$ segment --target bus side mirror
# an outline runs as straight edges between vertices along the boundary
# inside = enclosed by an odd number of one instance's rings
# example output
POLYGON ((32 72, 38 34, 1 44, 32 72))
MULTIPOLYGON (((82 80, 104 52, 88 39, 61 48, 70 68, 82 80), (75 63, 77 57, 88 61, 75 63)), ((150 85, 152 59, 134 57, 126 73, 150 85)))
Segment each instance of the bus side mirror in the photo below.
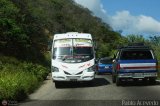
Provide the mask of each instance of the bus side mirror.
POLYGON ((116 56, 115 53, 113 58, 112 59, 113 64, 116 60, 116 56))
POLYGON ((113 59, 112 62, 113 63, 117 60, 113 59))

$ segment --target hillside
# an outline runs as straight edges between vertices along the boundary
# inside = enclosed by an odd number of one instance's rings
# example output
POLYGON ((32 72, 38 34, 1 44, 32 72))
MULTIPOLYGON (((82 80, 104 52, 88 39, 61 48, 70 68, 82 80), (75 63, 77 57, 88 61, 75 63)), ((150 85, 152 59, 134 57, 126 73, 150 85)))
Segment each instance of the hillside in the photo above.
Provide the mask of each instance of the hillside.
POLYGON ((48 43, 52 37, 55 33, 61 33, 74 31, 75 32, 82 32, 91 33, 96 40, 100 47, 97 55, 101 56, 104 55, 110 55, 109 51, 115 46, 116 42, 121 36, 117 33, 112 31, 111 27, 107 24, 102 22, 99 18, 95 17, 92 12, 85 8, 77 4, 71 0, 33 0, 1 0, 0 3, 0 30, 1 35, 0 40, 0 50, 2 54, 9 55, 17 57, 21 59, 33 60, 35 61, 39 57, 43 57, 42 53, 46 52, 48 43), (105 49, 104 53, 104 46, 108 46, 105 49))

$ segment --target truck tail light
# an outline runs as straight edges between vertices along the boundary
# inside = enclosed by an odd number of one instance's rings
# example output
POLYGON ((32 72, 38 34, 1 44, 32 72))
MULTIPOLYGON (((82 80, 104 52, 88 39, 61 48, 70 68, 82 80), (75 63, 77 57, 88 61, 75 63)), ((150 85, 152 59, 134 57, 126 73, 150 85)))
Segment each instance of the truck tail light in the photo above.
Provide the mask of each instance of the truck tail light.
POLYGON ((120 64, 117 64, 116 69, 116 70, 120 70, 120 64))

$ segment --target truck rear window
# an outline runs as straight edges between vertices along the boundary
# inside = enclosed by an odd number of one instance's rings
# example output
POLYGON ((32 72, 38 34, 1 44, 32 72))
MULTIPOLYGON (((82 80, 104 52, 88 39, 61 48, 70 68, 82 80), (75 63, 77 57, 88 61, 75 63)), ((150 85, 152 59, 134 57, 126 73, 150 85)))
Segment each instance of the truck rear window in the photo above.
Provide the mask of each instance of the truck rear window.
POLYGON ((112 64, 112 60, 110 59, 102 59, 98 62, 101 64, 112 64))
POLYGON ((152 54, 150 50, 124 50, 121 52, 121 56, 120 59, 123 60, 137 60, 141 59, 145 60, 149 59, 153 59, 152 54))

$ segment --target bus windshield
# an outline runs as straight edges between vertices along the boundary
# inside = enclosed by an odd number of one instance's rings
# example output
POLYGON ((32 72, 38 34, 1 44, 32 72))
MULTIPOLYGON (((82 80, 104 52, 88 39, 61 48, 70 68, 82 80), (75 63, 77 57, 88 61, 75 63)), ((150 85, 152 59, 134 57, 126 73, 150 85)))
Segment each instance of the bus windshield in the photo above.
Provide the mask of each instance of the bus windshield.
POLYGON ((85 62, 90 60, 94 58, 94 54, 92 41, 89 39, 61 39, 63 40, 58 40, 54 41, 53 54, 53 59, 63 62, 68 63, 76 63, 85 62))

